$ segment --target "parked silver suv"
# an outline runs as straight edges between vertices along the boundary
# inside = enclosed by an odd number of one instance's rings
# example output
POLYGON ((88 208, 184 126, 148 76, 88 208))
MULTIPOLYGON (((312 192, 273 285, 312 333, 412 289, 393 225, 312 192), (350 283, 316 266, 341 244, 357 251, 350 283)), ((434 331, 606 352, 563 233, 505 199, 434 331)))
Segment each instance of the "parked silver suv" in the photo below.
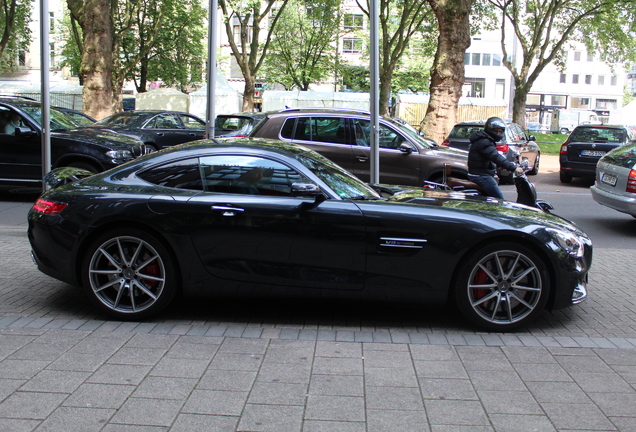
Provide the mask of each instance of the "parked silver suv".
MULTIPOLYGON (((271 138, 301 144, 316 151, 365 181, 370 181, 370 117, 368 112, 356 110, 319 108, 295 108, 267 114, 248 136, 262 138, 271 138)), ((422 137, 412 128, 395 119, 381 117, 379 126, 380 182, 386 184, 414 186, 422 186, 425 181, 441 181, 445 164, 450 164, 453 176, 467 178, 467 152, 459 150, 441 147, 432 140, 422 137)))

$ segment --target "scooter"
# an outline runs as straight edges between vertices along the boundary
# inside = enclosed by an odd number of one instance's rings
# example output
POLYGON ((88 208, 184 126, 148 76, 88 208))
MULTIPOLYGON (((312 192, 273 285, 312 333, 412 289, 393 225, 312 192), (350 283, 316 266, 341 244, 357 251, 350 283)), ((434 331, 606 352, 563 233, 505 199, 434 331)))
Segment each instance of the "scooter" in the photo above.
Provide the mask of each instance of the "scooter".
MULTIPOLYGON (((513 173, 513 182, 516 188, 517 194, 517 198, 516 202, 518 203, 537 208, 548 213, 553 210, 553 206, 549 203, 545 201, 537 199, 536 186, 529 181, 525 173, 530 170, 527 159, 524 159, 520 164, 524 171, 522 174, 513 173)), ((449 176, 451 173, 451 168, 449 164, 445 164, 443 176, 441 183, 426 181, 423 186, 424 189, 428 189, 452 192, 459 192, 471 196, 487 196, 482 188, 477 184, 469 180, 449 176)))

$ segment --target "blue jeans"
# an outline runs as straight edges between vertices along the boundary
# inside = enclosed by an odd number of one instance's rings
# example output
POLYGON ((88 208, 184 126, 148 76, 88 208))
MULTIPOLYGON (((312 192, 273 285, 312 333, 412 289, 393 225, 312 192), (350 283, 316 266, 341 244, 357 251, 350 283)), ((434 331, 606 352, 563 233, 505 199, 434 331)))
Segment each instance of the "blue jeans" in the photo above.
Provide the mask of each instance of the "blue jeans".
POLYGON ((469 180, 479 185, 483 190, 487 196, 498 198, 503 200, 504 196, 498 186, 497 182, 493 176, 487 175, 477 175, 469 174, 468 177, 469 180))

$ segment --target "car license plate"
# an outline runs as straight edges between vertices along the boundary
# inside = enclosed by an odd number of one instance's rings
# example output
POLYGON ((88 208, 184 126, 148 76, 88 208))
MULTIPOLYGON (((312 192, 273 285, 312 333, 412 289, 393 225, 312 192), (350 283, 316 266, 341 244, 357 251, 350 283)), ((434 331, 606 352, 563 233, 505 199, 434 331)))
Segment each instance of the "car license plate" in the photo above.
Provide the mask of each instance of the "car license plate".
POLYGON ((591 150, 582 150, 580 155, 587 156, 601 157, 606 153, 605 151, 591 150))
POLYGON ((611 186, 615 186, 617 182, 617 177, 606 173, 602 173, 601 176, 601 182, 607 184, 611 186))

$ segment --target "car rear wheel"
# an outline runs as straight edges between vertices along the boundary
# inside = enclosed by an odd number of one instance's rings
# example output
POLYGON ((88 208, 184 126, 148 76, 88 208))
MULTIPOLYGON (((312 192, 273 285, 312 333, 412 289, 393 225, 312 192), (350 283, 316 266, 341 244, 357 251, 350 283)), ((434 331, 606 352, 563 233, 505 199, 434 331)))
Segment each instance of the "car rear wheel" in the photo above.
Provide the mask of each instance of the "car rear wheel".
POLYGON ((88 249, 82 266, 84 285, 92 301, 106 313, 119 319, 137 320, 156 314, 167 306, 175 295, 177 281, 176 270, 168 250, 153 236, 138 229, 122 229, 108 232, 95 240, 88 249))
POLYGON ((550 286, 547 268, 542 259, 526 247, 510 242, 499 242, 478 249, 467 259, 460 270, 455 289, 455 298, 459 309, 469 321, 482 328, 492 331, 510 331, 532 322, 544 308, 549 296, 550 286))
POLYGON ((560 182, 563 183, 571 183, 572 179, 572 176, 562 171, 561 170, 559 174, 560 178, 560 182))

